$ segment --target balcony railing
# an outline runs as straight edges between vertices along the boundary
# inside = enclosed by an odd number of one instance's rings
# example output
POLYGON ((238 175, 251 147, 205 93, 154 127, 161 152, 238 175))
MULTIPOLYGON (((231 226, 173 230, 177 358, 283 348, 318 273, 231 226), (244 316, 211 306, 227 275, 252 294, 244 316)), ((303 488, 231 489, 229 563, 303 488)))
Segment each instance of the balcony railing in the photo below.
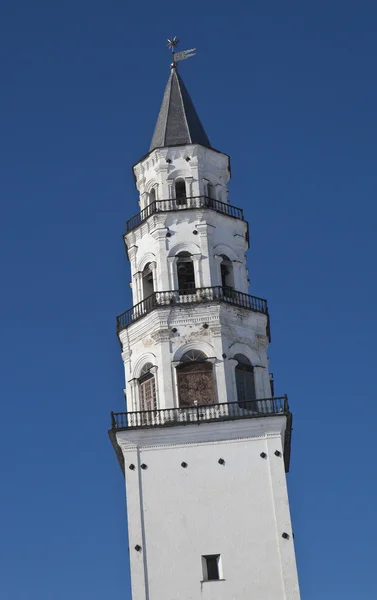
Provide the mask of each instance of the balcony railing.
POLYGON ((155 292, 144 300, 126 311, 117 317, 117 330, 118 332, 126 328, 137 320, 159 307, 179 305, 186 305, 211 302, 224 302, 228 304, 264 314, 268 316, 268 308, 266 300, 237 291, 230 288, 219 286, 189 290, 167 291, 155 292))
POLYGON ((113 431, 142 427, 159 427, 176 426, 194 424, 199 424, 205 422, 222 421, 244 419, 281 415, 290 416, 288 400, 287 396, 264 399, 247 401, 184 407, 146 411, 111 413, 112 427, 113 431))
POLYGON ((127 221, 126 226, 126 233, 128 233, 152 215, 161 212, 170 212, 191 209, 210 209, 222 214, 238 219, 244 220, 242 209, 233 206, 215 199, 210 198, 206 196, 196 196, 194 197, 185 197, 180 199, 158 200, 154 201, 144 209, 127 221))

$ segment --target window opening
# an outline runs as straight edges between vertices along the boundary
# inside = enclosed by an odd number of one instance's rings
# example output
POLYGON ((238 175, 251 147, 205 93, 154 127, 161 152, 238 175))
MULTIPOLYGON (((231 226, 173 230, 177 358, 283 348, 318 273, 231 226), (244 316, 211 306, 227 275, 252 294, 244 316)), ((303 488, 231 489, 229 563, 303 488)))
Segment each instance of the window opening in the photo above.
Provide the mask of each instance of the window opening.
POLYGON ((214 186, 212 184, 208 183, 207 186, 207 194, 209 199, 215 199, 214 194, 214 186))
POLYGON ((195 289, 195 280, 194 267, 193 263, 192 258, 189 252, 182 252, 178 254, 177 266, 178 284, 179 295, 188 294, 192 293, 195 289))
POLYGON ((140 373, 139 383, 140 395, 140 411, 151 411, 157 409, 157 403, 156 392, 155 379, 154 375, 150 371, 153 366, 151 363, 146 363, 142 369, 140 373))
POLYGON ((177 367, 178 390, 179 398, 179 406, 184 407, 206 405, 215 403, 215 395, 213 369, 212 363, 206 360, 207 358, 203 352, 196 350, 190 350, 182 356, 180 363, 177 367))
MULTIPOLYGON (((225 255, 221 255, 222 261, 220 266, 221 270, 221 279, 223 288, 228 288, 228 291, 234 289, 234 275, 232 261, 225 255)), ((226 291, 224 289, 224 294, 226 291)))
POLYGON ((258 406, 256 400, 255 388, 254 371, 250 361, 245 355, 238 354, 234 357, 238 362, 238 363, 235 369, 237 393, 237 400, 240 407, 246 409, 258 412, 258 406))
POLYGON ((218 554, 216 555, 206 555, 202 557, 203 575, 203 581, 212 581, 220 579, 220 555, 218 554))
POLYGON ((175 193, 176 203, 178 206, 182 205, 186 205, 187 201, 186 190, 186 184, 184 180, 183 179, 179 179, 175 181, 175 193))
POLYGON ((154 290, 153 279, 153 275, 152 271, 150 267, 150 263, 149 263, 143 268, 142 280, 143 294, 143 298, 144 300, 153 294, 154 290))

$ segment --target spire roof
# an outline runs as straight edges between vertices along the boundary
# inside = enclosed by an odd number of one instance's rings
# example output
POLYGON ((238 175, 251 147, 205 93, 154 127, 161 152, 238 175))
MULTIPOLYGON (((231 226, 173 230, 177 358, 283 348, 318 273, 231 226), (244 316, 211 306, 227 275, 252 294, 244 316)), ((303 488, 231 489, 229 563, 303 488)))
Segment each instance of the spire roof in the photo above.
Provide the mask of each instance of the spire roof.
POLYGON ((167 83, 151 144, 150 151, 160 147, 173 146, 189 144, 199 144, 211 148, 210 142, 201 123, 191 99, 182 79, 178 73, 175 65, 173 66, 167 83))

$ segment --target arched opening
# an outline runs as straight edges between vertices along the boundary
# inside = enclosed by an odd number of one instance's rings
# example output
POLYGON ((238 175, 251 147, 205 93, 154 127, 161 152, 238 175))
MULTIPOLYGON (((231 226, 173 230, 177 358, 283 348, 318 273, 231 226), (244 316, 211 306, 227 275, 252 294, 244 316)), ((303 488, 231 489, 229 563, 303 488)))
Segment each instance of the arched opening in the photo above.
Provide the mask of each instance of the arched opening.
POLYGON ((180 295, 193 293, 195 290, 195 278, 193 261, 190 253, 186 251, 182 251, 176 256, 178 257, 177 264, 178 289, 180 295))
POLYGON ((157 402, 156 393, 155 378, 151 371, 153 365, 150 363, 146 363, 141 370, 139 380, 139 387, 140 409, 142 411, 151 411, 157 409, 157 402))
POLYGON ((143 268, 142 278, 143 298, 144 300, 153 294, 154 290, 153 281, 153 274, 150 266, 150 262, 143 268))
POLYGON ((256 412, 258 411, 257 402, 255 402, 256 398, 255 390, 254 371, 250 361, 247 357, 241 354, 238 354, 233 357, 238 361, 238 363, 235 369, 237 393, 237 400, 240 407, 249 410, 256 412))
POLYGON ((222 254, 221 271, 221 275, 222 287, 232 290, 234 289, 234 275, 232 262, 226 255, 222 254))
POLYGON ((177 368, 179 404, 182 407, 198 406, 211 404, 215 403, 215 395, 213 371, 213 367, 212 363, 208 361, 206 356, 203 352, 196 350, 190 350, 183 355, 177 368))
POLYGON ((176 202, 177 206, 186 205, 187 201, 186 190, 186 184, 184 180, 182 179, 177 179, 175 182, 175 194, 176 202))
POLYGON ((214 186, 210 183, 208 183, 207 186, 207 195, 209 199, 215 199, 214 190, 214 186))
POLYGON ((149 205, 150 205, 156 201, 156 190, 157 189, 153 188, 150 190, 149 197, 149 205))

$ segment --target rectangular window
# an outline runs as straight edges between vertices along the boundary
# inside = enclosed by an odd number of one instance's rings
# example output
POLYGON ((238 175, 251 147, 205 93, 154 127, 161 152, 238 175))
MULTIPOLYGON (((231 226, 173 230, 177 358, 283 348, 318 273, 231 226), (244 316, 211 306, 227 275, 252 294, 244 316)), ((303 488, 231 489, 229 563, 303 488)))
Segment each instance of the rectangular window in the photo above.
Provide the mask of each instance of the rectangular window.
POLYGON ((220 554, 214 555, 208 555, 202 556, 203 576, 203 581, 212 581, 221 579, 220 574, 220 554))

